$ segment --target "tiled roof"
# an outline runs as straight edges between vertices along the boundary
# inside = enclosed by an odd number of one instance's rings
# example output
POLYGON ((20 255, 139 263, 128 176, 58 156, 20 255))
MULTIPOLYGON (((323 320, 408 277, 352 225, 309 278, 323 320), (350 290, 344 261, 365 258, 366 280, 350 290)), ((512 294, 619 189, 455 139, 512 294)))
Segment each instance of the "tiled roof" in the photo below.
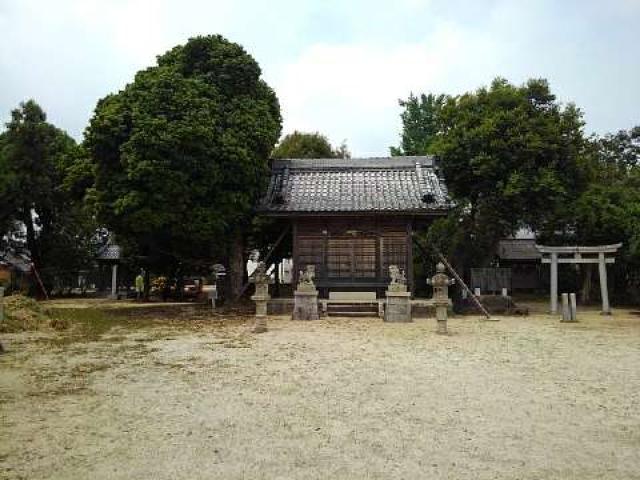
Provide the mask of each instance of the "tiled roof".
POLYGON ((119 260, 121 254, 119 246, 114 244, 106 244, 98 253, 98 260, 119 260))
POLYGON ((294 159, 274 160, 269 187, 261 206, 263 212, 278 214, 295 213, 333 213, 370 212, 393 213, 443 213, 451 206, 444 182, 437 174, 433 157, 418 157, 402 157, 347 159, 294 159))

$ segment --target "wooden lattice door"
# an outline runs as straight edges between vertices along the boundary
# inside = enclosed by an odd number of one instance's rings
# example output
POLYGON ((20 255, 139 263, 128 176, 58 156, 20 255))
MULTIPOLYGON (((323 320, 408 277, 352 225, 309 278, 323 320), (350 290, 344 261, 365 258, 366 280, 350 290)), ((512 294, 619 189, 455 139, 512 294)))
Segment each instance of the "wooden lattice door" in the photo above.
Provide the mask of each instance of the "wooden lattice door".
POLYGON ((327 270, 328 278, 333 279, 359 281, 357 280, 375 279, 377 270, 376 253, 376 237, 351 236, 333 237, 327 240, 327 270))

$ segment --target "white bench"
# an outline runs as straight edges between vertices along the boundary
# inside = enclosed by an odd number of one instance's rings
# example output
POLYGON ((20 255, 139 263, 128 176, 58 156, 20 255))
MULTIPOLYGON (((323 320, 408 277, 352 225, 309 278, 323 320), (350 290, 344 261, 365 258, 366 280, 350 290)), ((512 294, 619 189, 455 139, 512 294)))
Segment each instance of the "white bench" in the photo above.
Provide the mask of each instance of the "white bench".
POLYGON ((384 317, 384 299, 377 299, 375 292, 349 292, 329 291, 329 299, 320 299, 323 315, 326 316, 327 314, 329 304, 377 304, 378 308, 378 317, 384 317))

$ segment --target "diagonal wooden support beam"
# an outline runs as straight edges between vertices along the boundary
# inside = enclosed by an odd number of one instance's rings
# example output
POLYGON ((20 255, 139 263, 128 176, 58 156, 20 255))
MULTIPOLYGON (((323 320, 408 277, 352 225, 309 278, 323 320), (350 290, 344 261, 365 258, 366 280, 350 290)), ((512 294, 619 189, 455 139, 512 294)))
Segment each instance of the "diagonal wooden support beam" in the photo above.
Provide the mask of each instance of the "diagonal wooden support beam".
MULTIPOLYGON (((287 225, 271 248, 270 248, 265 257, 262 261, 264 262, 266 268, 268 265, 268 261, 274 251, 277 247, 282 241, 291 228, 291 226, 287 225)), ((244 294, 248 288, 251 282, 246 282, 248 283, 244 284, 240 292, 234 299, 235 302, 240 299, 244 294)))
MULTIPOLYGON (((476 305, 485 316, 489 320, 491 317, 488 311, 482 304, 477 296, 475 295, 449 263, 444 255, 437 249, 436 250, 438 256, 442 262, 463 288, 465 289, 476 305)), ((414 242, 419 248, 423 254, 427 255, 426 249, 419 241, 414 235, 413 237, 414 242)))

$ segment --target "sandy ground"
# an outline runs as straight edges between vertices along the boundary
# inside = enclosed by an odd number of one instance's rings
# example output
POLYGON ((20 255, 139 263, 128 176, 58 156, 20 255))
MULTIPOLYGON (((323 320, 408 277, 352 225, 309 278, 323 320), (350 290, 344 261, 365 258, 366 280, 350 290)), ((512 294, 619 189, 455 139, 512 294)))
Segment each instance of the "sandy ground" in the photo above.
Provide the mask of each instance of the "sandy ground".
POLYGON ((95 341, 55 342, 46 334, 12 334, 2 338, 11 351, 0 358, 0 479, 344 479, 348 478, 411 479, 621 479, 640 478, 640 316, 619 309, 612 318, 583 313, 579 324, 563 324, 543 314, 483 323, 476 317, 451 318, 449 336, 436 336, 434 320, 403 324, 385 324, 377 319, 335 319, 294 323, 284 318, 271 318, 265 335, 249 334, 247 325, 149 326, 138 329, 113 329, 95 341))

